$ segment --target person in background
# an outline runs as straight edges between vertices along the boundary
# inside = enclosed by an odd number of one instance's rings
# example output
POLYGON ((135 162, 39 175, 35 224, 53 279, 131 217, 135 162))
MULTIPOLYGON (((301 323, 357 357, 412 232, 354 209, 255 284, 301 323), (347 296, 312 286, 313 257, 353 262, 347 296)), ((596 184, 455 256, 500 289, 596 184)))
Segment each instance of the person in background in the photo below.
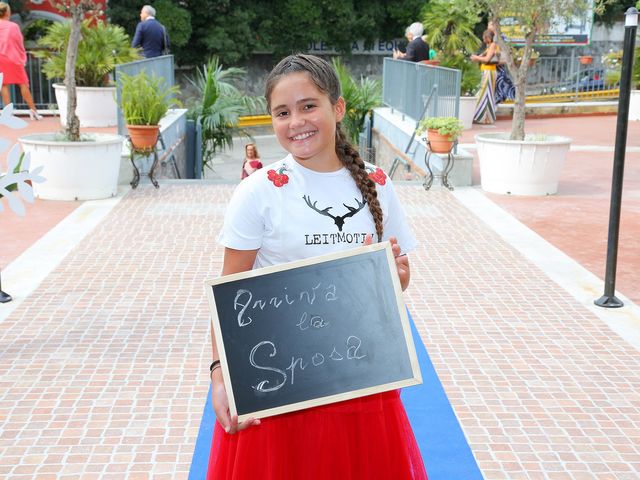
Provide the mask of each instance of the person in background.
POLYGON ((426 60, 430 60, 430 49, 425 36, 423 36, 424 28, 421 22, 413 22, 408 28, 407 38, 413 38, 408 44, 405 53, 397 52, 399 53, 394 52, 393 58, 395 58, 413 62, 420 62, 426 60))
POLYGON ((4 2, 0 2, 0 73, 3 73, 2 92, 2 99, 5 106, 11 103, 10 92, 10 85, 18 85, 21 94, 28 106, 31 120, 40 120, 43 118, 38 113, 29 88, 29 80, 25 68, 27 57, 22 34, 19 26, 10 20, 11 12, 10 6, 4 2))
POLYGON ((401 42, 401 43, 398 48, 394 49, 393 52, 393 58, 396 59, 401 58, 401 54, 403 57, 406 52, 406 47, 413 39, 413 35, 410 30, 408 26, 405 30, 405 34, 406 42, 401 42))
POLYGON ((482 73, 482 81, 474 115, 473 123, 488 124, 494 124, 496 117, 496 101, 495 97, 496 79, 496 67, 499 62, 499 50, 497 45, 494 41, 494 32, 488 29, 483 32, 483 41, 485 44, 485 50, 481 55, 475 54, 470 56, 471 60, 480 64, 480 68, 482 73))
POLYGON ((140 15, 141 22, 137 25, 132 43, 133 48, 142 48, 142 53, 145 58, 154 58, 166 54, 169 49, 169 37, 165 27, 155 19, 156 10, 149 5, 144 5, 141 10, 140 15))
MULTIPOLYGON (((315 56, 299 54, 286 57, 277 64, 266 79, 265 95, 275 134, 288 156, 260 170, 238 184, 228 205, 218 242, 224 247, 222 276, 369 244, 373 241, 390 241, 399 281, 403 291, 411 280, 407 253, 415 248, 416 241, 388 176, 380 169, 363 161, 342 130, 341 123, 347 109, 336 72, 328 62, 315 56), (317 209, 348 211, 348 220, 337 229, 334 219, 317 209), (305 240, 309 234, 337 240, 314 244, 305 240), (344 240, 334 236, 343 231, 344 240)), ((241 422, 231 414, 216 342, 212 336, 211 393, 216 419, 206 479, 223 480, 368 479, 427 480, 424 464, 398 390, 380 393, 260 419, 252 418, 241 422)))
MULTIPOLYGON (((503 62, 502 57, 496 67, 496 87, 495 96, 496 104, 500 103, 506 100, 515 100, 515 88, 504 61, 503 62)), ((496 30, 493 22, 489 21, 488 23, 487 30, 494 32, 494 40, 495 38, 496 30)), ((502 39, 507 42, 506 36, 502 33, 502 39)), ((499 51, 499 46, 496 50, 499 51)))
POLYGON ((245 146, 245 158, 243 163, 242 170, 241 179, 244 179, 259 169, 263 167, 263 165, 260 160, 259 154, 257 148, 254 143, 250 143, 245 146))

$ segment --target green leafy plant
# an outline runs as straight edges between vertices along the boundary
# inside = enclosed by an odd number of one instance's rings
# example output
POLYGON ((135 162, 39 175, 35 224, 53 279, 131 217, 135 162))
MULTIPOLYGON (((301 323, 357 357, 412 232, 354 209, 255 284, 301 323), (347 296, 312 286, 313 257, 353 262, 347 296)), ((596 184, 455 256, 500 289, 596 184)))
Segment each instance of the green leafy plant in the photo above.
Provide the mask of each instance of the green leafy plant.
POLYGON ((188 80, 196 89, 198 96, 189 109, 189 117, 196 120, 202 126, 202 154, 203 158, 202 169, 203 174, 206 168, 213 170, 211 165, 214 156, 217 152, 233 146, 233 134, 241 135, 251 138, 248 132, 238 126, 240 116, 257 110, 266 112, 266 103, 264 98, 247 96, 230 82, 242 80, 246 72, 244 69, 232 67, 225 69, 220 63, 217 57, 212 57, 201 69, 197 69, 195 77, 188 80))
POLYGON ((64 84, 67 90, 68 99, 67 104, 67 119, 64 132, 65 140, 75 142, 80 141, 80 122, 76 114, 77 94, 76 68, 78 64, 78 54, 80 42, 82 35, 83 20, 88 13, 94 17, 99 12, 102 5, 93 0, 49 0, 50 5, 69 17, 69 32, 68 36, 63 36, 52 56, 60 57, 64 54, 63 69, 58 72, 59 78, 64 77, 64 84))
POLYGON ((445 59, 455 54, 467 56, 474 52, 481 43, 474 30, 475 25, 479 22, 479 4, 474 0, 432 0, 424 5, 421 13, 422 21, 430 47, 442 53, 439 57, 445 59))
POLYGON ((172 106, 179 106, 180 102, 175 97, 179 92, 179 86, 167 86, 163 77, 159 78, 154 75, 150 77, 143 71, 135 75, 122 74, 117 77, 121 87, 121 106, 126 123, 130 125, 158 125, 161 119, 172 106))
MULTIPOLYGON (((98 21, 92 24, 90 20, 83 20, 81 28, 82 41, 79 43, 75 65, 76 85, 86 87, 100 87, 107 86, 109 82, 108 74, 112 72, 117 64, 129 62, 140 58, 138 51, 130 46, 131 41, 122 27, 98 21)), ((44 59, 43 70, 48 79, 61 79, 65 77, 65 66, 67 58, 67 51, 71 30, 71 22, 57 23, 50 24, 46 31, 46 35, 39 39, 38 45, 45 49, 34 52, 35 56, 44 59)))
POLYGON ((442 66, 461 70, 461 95, 472 96, 476 94, 481 82, 481 74, 476 65, 469 60, 469 55, 475 52, 481 43, 473 29, 479 21, 479 6, 476 0, 434 0, 423 6, 421 14, 422 20, 430 47, 438 51, 442 66))
MULTIPOLYGON (((612 50, 602 56, 602 63, 606 68, 605 80, 606 84, 614 84, 619 82, 621 75, 623 50, 616 51, 612 50)), ((632 88, 636 89, 640 88, 640 47, 636 47, 634 51, 634 59, 632 71, 632 76, 631 80, 632 88)))
POLYGON ((381 83, 377 80, 369 78, 361 77, 359 82, 354 79, 347 68, 339 58, 333 58, 332 62, 341 83, 342 95, 346 104, 346 113, 341 123, 345 127, 346 133, 352 144, 357 145, 359 141, 359 135, 362 130, 366 116, 375 108, 382 104, 382 88, 381 83))
MULTIPOLYGON (((524 56, 524 47, 522 48, 514 48, 512 53, 516 66, 520 65, 524 56)), ((532 48, 530 52, 529 59, 530 64, 539 58, 539 52, 532 48)))
POLYGON ((422 120, 419 124, 416 130, 416 134, 420 135, 427 130, 436 130, 441 135, 446 136, 453 140, 459 136, 463 131, 464 127, 461 121, 455 117, 429 117, 422 120))

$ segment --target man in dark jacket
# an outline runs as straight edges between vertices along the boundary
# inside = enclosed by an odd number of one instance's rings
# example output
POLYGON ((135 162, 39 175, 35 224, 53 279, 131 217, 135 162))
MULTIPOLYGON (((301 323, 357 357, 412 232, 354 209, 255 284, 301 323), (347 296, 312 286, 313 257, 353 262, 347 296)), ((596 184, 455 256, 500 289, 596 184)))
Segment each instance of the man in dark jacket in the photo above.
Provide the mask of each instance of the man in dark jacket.
POLYGON ((165 28, 162 24, 155 19, 155 9, 149 5, 142 6, 140 15, 141 21, 137 26, 134 37, 132 41, 132 46, 136 48, 142 47, 144 58, 151 58, 163 55, 169 48, 169 38, 165 28))

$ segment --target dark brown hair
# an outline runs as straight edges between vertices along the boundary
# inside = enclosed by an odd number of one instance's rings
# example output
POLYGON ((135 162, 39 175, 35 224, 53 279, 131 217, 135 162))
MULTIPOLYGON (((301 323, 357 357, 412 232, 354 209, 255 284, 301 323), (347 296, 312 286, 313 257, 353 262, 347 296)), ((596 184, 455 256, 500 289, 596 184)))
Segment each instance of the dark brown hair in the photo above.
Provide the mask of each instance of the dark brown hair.
POLYGON ((489 29, 488 29, 483 32, 483 40, 488 37, 491 41, 492 43, 494 40, 495 33, 493 30, 489 29))
MULTIPOLYGON (((272 92, 279 80, 285 75, 298 72, 305 72, 320 91, 328 96, 332 105, 336 104, 341 94, 340 82, 334 69, 329 63, 322 59, 313 55, 295 54, 287 57, 280 61, 272 70, 266 79, 265 94, 269 113, 272 92)), ((377 192, 374 181, 368 176, 364 162, 360 157, 358 151, 351 145, 338 122, 336 126, 336 135, 335 150, 340 161, 350 173, 368 205, 374 220, 378 241, 382 241, 383 229, 383 213, 377 196, 377 192)))

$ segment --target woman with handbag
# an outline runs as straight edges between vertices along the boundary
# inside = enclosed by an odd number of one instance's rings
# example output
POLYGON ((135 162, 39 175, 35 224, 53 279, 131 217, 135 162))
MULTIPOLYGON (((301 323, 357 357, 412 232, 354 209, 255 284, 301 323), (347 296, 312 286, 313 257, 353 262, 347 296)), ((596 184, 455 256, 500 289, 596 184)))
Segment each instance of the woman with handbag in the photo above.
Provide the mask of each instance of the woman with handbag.
MULTIPOLYGON (((515 87, 511 78, 508 70, 503 59, 501 57, 496 69, 496 88, 495 95, 496 105, 506 100, 515 100, 515 87)), ((488 21, 487 29, 494 33, 494 40, 496 33, 496 28, 492 21, 488 21)), ((506 36, 502 33, 502 37, 506 44, 508 40, 506 36)))
POLYGON ((475 112, 473 122, 483 124, 493 124, 496 119, 496 102, 495 98, 496 84, 496 70, 499 63, 499 49, 497 45, 494 41, 494 33, 490 30, 486 30, 483 34, 483 41, 487 47, 482 55, 471 55, 470 60, 480 63, 480 67, 482 74, 482 81, 475 112))

